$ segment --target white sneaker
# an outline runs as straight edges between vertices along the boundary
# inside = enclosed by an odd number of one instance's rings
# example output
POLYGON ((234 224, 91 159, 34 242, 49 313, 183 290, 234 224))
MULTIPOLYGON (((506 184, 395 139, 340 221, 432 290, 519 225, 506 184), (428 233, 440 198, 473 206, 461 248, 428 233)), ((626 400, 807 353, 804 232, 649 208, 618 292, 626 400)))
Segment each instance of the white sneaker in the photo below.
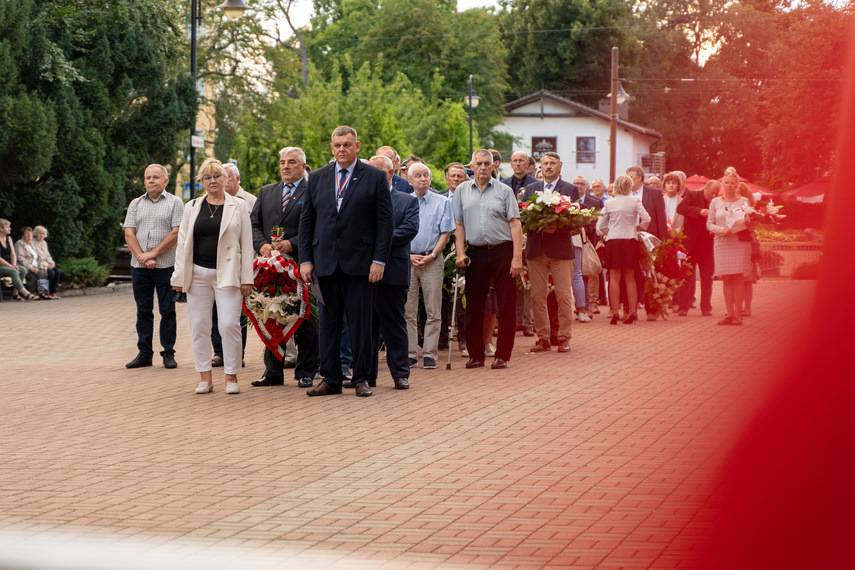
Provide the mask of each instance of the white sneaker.
POLYGON ((590 322, 593 320, 585 313, 579 313, 578 315, 578 319, 580 323, 583 323, 590 322))
POLYGON ((496 348, 492 343, 488 343, 485 348, 485 356, 489 357, 493 357, 494 356, 496 351, 496 348))
POLYGON ((239 384, 236 382, 228 382, 225 390, 226 394, 238 394, 240 391, 239 384))
POLYGON ((469 354, 468 349, 465 349, 461 351, 461 357, 469 357, 469 354))
POLYGON ((213 391, 213 385, 205 382, 199 382, 199 383, 195 391, 196 394, 205 394, 213 391))

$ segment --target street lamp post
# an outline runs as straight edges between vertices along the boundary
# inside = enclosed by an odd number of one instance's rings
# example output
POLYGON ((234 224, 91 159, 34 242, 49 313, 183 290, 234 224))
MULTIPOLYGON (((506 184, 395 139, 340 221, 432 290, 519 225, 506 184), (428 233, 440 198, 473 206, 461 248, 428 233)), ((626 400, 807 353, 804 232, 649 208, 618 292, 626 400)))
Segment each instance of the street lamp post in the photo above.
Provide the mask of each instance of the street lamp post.
POLYGON ((471 161, 473 150, 473 109, 477 107, 479 102, 479 98, 475 93, 473 85, 473 77, 471 74, 468 79, 468 107, 469 129, 469 156, 471 161))
MULTIPOLYGON (((195 87, 197 82, 197 28, 202 22, 202 0, 191 0, 191 72, 195 87)), ((245 10, 250 8, 241 0, 225 0, 218 8, 222 10, 227 17, 231 19, 235 19, 241 16, 245 10)), ((194 116, 193 124, 190 129, 191 141, 189 163, 190 161, 190 177, 191 197, 195 196, 195 148, 193 138, 196 134, 196 117, 194 116)))
POLYGON ((610 176, 609 183, 614 182, 616 174, 616 139, 617 121, 618 115, 617 106, 625 102, 629 97, 620 84, 618 71, 619 65, 619 49, 613 46, 611 54, 611 83, 609 96, 610 102, 610 176))

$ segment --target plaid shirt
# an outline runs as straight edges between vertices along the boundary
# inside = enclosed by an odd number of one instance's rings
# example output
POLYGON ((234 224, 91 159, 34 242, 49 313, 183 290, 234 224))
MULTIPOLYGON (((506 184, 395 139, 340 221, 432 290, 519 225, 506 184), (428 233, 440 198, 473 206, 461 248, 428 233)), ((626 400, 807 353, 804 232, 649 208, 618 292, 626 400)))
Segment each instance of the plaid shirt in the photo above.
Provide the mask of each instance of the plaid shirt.
MULTIPOLYGON (((164 191, 155 202, 150 199, 147 193, 133 200, 129 205, 123 227, 128 228, 134 228, 136 237, 143 252, 151 251, 176 227, 180 226, 184 208, 183 201, 174 195, 164 191)), ((159 255, 156 259, 156 268, 161 269, 175 266, 176 247, 174 246, 167 251, 159 255)), ((131 265, 138 268, 142 267, 135 257, 131 255, 131 265)))

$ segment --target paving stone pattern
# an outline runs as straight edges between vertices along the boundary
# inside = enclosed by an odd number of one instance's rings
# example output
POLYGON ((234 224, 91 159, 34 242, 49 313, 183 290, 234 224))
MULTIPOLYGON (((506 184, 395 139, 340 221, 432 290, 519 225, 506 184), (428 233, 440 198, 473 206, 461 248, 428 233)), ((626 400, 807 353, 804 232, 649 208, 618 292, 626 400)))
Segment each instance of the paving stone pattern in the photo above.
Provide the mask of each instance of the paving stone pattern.
POLYGON ((282 387, 252 388, 249 383, 262 373, 260 341, 251 333, 239 396, 226 395, 222 369, 215 369, 215 392, 197 396, 185 304, 179 306, 178 369, 165 370, 156 354, 154 367, 127 371, 123 365, 135 356, 134 302, 130 292, 0 305, 0 427, 0 529, 29 539, 100 540, 148 545, 169 557, 179 552, 203 561, 263 567, 418 568, 648 568, 691 567, 714 515, 707 503, 727 446, 767 391, 767 383, 805 319, 815 283, 771 280, 756 284, 753 314, 742 327, 715 326, 723 314, 720 284, 714 290, 715 317, 702 317, 696 309, 687 317, 611 327, 603 314, 590 323, 574 324, 571 353, 528 353, 534 341, 519 334, 509 370, 467 369, 455 348, 449 372, 444 353, 436 370, 413 369, 410 391, 395 391, 383 362, 375 396, 357 399, 348 389, 342 396, 310 398, 291 381, 282 387))

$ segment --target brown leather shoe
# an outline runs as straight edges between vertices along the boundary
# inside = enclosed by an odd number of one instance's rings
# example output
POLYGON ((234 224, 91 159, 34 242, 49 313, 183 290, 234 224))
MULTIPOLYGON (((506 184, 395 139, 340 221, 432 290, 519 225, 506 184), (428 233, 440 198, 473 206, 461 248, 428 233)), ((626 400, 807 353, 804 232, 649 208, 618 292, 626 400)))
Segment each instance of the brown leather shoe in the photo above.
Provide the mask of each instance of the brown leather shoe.
POLYGON ((369 386, 367 381, 364 380, 355 385, 355 392, 356 396, 361 397, 367 397, 372 395, 373 393, 369 386))
POLYGON ((409 387, 409 383, 407 378, 395 378, 394 381, 395 389, 401 390, 408 389, 409 387))
POLYGON ((564 352, 568 352, 572 349, 571 348, 569 344, 569 341, 562 339, 560 342, 557 350, 562 353, 564 352))
POLYGON ((548 351, 551 349, 551 345, 549 341, 541 339, 539 339, 530 352, 537 352, 548 351))
POLYGON ((310 389, 306 392, 308 396, 323 396, 343 393, 341 387, 337 387, 330 384, 322 381, 316 386, 310 389))

